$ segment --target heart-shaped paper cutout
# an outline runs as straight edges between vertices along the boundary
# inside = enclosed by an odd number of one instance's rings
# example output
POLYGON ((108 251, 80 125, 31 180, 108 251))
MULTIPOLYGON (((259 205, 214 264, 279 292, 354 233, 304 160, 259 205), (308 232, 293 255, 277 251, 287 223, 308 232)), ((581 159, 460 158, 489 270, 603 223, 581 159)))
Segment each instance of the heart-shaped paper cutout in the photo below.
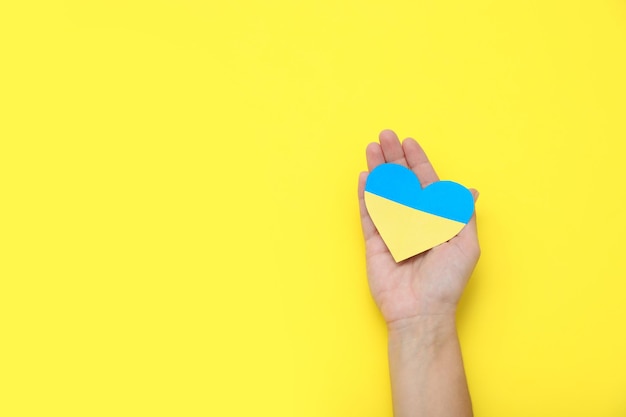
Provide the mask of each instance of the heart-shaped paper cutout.
POLYGON ((396 262, 399 262, 445 242, 456 236, 469 221, 474 211, 474 201, 471 192, 460 184, 450 181, 440 181, 433 183, 422 189, 416 175, 409 169, 398 164, 386 163, 380 165, 370 172, 365 187, 365 203, 370 216, 396 262))

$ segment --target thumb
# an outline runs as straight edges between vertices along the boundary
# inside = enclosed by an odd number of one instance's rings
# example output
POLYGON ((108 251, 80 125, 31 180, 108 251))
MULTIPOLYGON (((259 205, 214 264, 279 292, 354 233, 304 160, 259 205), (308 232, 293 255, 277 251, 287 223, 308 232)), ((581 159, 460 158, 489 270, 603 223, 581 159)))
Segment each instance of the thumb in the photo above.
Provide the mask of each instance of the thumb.
POLYGON ((474 203, 476 203, 480 194, 478 190, 473 188, 470 188, 469 190, 471 193, 474 199, 474 203))
MULTIPOLYGON (((475 209, 469 221, 465 226, 459 233, 456 237, 464 244, 470 244, 474 242, 477 243, 477 234, 476 213, 475 209)), ((478 190, 473 188, 469 189, 474 199, 474 204, 478 199, 480 194, 478 190)))

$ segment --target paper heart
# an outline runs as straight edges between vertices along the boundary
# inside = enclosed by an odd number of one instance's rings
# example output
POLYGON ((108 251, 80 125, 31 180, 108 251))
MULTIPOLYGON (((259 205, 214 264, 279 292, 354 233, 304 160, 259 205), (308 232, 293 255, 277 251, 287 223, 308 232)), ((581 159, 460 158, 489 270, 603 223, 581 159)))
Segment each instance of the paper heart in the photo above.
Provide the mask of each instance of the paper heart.
POLYGON ((369 175, 365 187, 365 203, 371 218, 396 262, 399 262, 445 242, 456 236, 469 221, 474 211, 474 201, 471 192, 460 184, 450 181, 438 181, 422 189, 417 176, 409 169, 398 164, 387 163, 377 166, 369 175))

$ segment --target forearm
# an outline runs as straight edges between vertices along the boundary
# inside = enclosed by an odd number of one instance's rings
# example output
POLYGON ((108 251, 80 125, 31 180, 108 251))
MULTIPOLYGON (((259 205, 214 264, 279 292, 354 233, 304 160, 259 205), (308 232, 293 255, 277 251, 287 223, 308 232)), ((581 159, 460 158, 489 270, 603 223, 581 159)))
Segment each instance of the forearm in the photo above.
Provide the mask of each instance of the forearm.
POLYGON ((462 359, 454 315, 450 315, 419 317, 396 322, 389 324, 389 359, 394 413, 394 417, 469 417, 473 415, 462 359))

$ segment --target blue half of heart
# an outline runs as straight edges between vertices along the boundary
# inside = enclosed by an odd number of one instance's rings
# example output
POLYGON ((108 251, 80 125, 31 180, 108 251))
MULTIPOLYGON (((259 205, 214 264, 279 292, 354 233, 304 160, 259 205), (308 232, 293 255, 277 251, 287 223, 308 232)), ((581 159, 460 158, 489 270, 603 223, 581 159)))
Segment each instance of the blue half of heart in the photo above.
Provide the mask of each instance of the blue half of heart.
POLYGON ((422 189, 418 177, 409 169, 398 164, 386 163, 375 168, 368 176, 365 188, 366 191, 403 205, 431 214, 460 222, 467 223, 473 214, 474 206, 473 196, 469 190, 460 184, 450 181, 440 181, 433 183, 422 189))

